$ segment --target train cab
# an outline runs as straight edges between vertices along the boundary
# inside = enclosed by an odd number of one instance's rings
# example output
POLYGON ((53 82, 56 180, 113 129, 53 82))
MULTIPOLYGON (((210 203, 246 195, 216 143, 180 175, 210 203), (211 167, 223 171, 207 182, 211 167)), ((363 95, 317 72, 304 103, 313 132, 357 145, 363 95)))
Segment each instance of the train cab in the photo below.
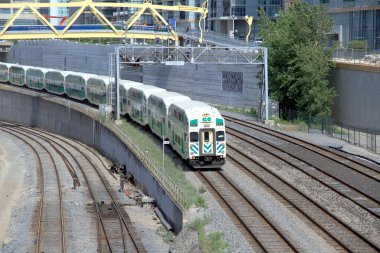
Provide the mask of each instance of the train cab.
POLYGON ((217 109, 202 102, 196 101, 189 101, 187 102, 176 102, 171 105, 169 109, 168 127, 167 132, 168 135, 173 148, 195 168, 216 168, 220 167, 225 163, 226 153, 226 148, 225 123, 223 118, 217 109))

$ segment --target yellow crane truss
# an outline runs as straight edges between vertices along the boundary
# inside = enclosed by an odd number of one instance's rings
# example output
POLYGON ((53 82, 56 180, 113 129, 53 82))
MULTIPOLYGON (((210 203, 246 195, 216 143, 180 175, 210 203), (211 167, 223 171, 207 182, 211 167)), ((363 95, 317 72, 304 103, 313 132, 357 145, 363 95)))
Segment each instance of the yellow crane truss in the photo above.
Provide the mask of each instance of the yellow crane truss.
POLYGON ((206 0, 202 7, 186 6, 180 4, 173 6, 158 5, 152 4, 152 0, 144 0, 144 3, 139 4, 129 3, 101 2, 94 2, 91 0, 84 0, 86 1, 62 3, 49 3, 25 2, 0 4, 0 9, 18 9, 14 13, 2 28, 0 34, 0 40, 11 40, 15 39, 19 40, 28 39, 57 39, 80 38, 137 38, 154 39, 156 38, 178 40, 178 35, 169 25, 159 12, 159 10, 189 12, 200 13, 200 18, 199 25, 201 32, 200 43, 202 43, 203 32, 201 26, 201 22, 204 22, 208 12, 207 5, 208 0, 206 0), (24 11, 28 11, 33 14, 43 25, 51 29, 43 32, 34 31, 32 32, 19 31, 21 32, 14 31, 10 32, 7 30, 12 26, 14 22, 24 11), (98 32, 86 32, 76 31, 74 32, 69 29, 84 11, 92 13, 102 24, 108 26, 109 30, 98 32), (166 33, 140 32, 128 31, 131 27, 146 11, 152 15, 170 30, 166 33), (72 16, 68 18, 64 25, 64 29, 59 31, 40 13, 39 9, 44 8, 77 8, 77 10, 72 16), (104 8, 133 8, 137 11, 124 23, 124 30, 117 29, 99 10, 104 8))

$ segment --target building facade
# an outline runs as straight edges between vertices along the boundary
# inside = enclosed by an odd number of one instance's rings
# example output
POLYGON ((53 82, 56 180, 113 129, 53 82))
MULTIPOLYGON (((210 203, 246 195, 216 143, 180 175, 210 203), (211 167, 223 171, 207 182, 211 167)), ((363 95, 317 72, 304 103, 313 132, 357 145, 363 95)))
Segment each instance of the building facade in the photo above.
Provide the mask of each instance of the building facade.
POLYGON ((380 50, 380 1, 370 0, 308 0, 308 2, 314 5, 319 5, 321 4, 326 6, 329 14, 335 22, 335 26, 332 33, 335 37, 335 39, 340 41, 343 47, 347 47, 349 41, 356 40, 363 40, 367 41, 369 49, 380 50))
MULTIPOLYGON (((364 40, 368 42, 368 48, 378 50, 380 49, 380 1, 376 0, 303 0, 314 5, 325 5, 328 13, 335 23, 335 27, 331 33, 333 39, 339 41, 343 47, 347 47, 349 41, 356 40, 364 40)), ((244 38, 248 32, 248 25, 245 19, 245 15, 253 16, 254 20, 250 39, 260 39, 258 25, 258 11, 262 6, 267 16, 274 20, 281 9, 285 9, 295 0, 209 0, 208 29, 223 34, 227 34, 231 37, 240 38, 244 38)))
POLYGON ((282 5, 281 0, 209 0, 208 28, 213 31, 224 34, 227 34, 231 37, 240 38, 245 38, 248 33, 249 26, 245 20, 245 16, 252 16, 253 18, 252 31, 250 35, 250 39, 259 39, 259 33, 258 26, 259 12, 260 8, 263 8, 267 16, 273 19, 278 15, 282 5))

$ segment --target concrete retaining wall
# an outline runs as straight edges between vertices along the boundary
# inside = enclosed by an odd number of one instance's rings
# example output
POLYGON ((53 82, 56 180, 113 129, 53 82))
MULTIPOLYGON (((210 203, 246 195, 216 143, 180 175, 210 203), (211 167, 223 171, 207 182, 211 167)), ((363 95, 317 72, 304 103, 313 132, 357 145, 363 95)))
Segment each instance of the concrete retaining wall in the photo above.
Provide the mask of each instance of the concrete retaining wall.
POLYGON ((183 213, 160 186, 158 182, 153 177, 122 141, 117 138, 111 131, 95 120, 82 113, 51 101, 44 99, 44 96, 51 97, 48 95, 38 95, 33 92, 33 96, 7 90, 3 90, 0 86, 0 120, 9 122, 18 123, 34 127, 40 128, 53 133, 58 133, 69 138, 78 140, 92 147, 105 157, 114 162, 122 163, 127 165, 127 169, 134 177, 135 181, 146 194, 153 197, 157 200, 158 206, 177 233, 182 229, 183 213))
POLYGON ((365 129, 380 131, 380 68, 361 67, 350 64, 337 64, 337 68, 334 69, 331 76, 333 85, 336 90, 338 95, 335 100, 333 111, 333 117, 336 122, 342 123, 347 125, 365 129))

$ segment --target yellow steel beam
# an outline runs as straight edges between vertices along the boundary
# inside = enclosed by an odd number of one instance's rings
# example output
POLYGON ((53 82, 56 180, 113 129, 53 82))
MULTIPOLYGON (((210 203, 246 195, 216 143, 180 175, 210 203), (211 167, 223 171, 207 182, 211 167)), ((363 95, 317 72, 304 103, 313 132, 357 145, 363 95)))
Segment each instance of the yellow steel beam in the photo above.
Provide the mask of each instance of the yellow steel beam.
POLYGON ((114 27, 108 19, 96 8, 91 4, 89 6, 92 11, 97 17, 97 18, 101 18, 98 20, 102 21, 102 20, 113 30, 115 34, 119 34, 118 30, 114 27))
POLYGON ((162 15, 157 12, 154 8, 149 7, 149 9, 153 16, 154 16, 160 19, 165 25, 170 32, 175 38, 176 41, 178 41, 178 36, 173 29, 169 29, 169 25, 166 21, 162 16, 162 15))
MULTIPOLYGON (((170 34, 160 34, 134 33, 120 34, 116 34, 112 32, 92 33, 80 33, 68 32, 59 36, 53 33, 37 33, 23 34, 22 40, 23 39, 65 39, 88 38, 124 38, 147 39, 152 39, 159 38, 162 40, 169 40, 167 39, 175 40, 176 38, 170 34)), ((2 36, 0 38, 6 40, 20 40, 20 34, 15 34, 11 33, 9 34, 5 34, 2 36)))
MULTIPOLYGON (((161 37, 156 34, 140 33, 136 33, 137 35, 130 35, 133 34, 126 31, 118 31, 112 24, 97 8, 106 7, 118 8, 116 7, 134 8, 139 9, 126 24, 128 30, 147 9, 151 12, 150 13, 160 20, 169 28, 168 24, 162 16, 156 10, 181 11, 201 13, 203 21, 207 14, 207 1, 200 7, 183 6, 181 5, 173 6, 153 5, 151 0, 145 0, 143 4, 120 3, 104 2, 94 2, 91 0, 84 0, 86 1, 63 3, 40 3, 36 2, 28 3, 23 2, 15 3, 0 4, 0 9, 19 9, 8 21, 0 33, 0 39, 19 39, 68 38, 87 37, 89 38, 100 37, 121 38, 127 36, 133 38, 152 38, 161 37), (43 24, 48 26, 52 31, 54 33, 41 33, 23 32, 17 33, 13 32, 10 34, 6 32, 12 24, 20 15, 25 8, 29 8, 32 12, 43 24), (68 32, 69 29, 83 12, 87 7, 98 19, 102 23, 111 28, 113 32, 106 32, 92 33, 86 32, 78 33, 68 32), (79 9, 67 20, 67 24, 62 32, 58 32, 54 27, 38 10, 41 8, 49 8, 52 7, 76 7, 79 9)), ((172 39, 178 40, 178 36, 171 28, 170 31, 171 35, 165 36, 172 39)), ((202 33, 200 41, 202 41, 203 32, 201 29, 202 33)))
POLYGON ((30 6, 28 5, 29 8, 36 17, 44 24, 50 27, 50 28, 56 35, 60 34, 58 32, 50 22, 40 13, 32 6, 30 6))
POLYGON ((23 6, 11 17, 13 18, 9 19, 0 33, 0 36, 2 36, 13 23, 22 12, 25 8, 27 6, 23 6))
POLYGON ((64 29, 61 33, 60 36, 64 35, 67 31, 74 23, 77 19, 87 6, 86 5, 82 5, 84 6, 80 6, 82 7, 78 9, 70 19, 71 19, 68 23, 64 29))
POLYGON ((18 9, 26 6, 26 4, 33 7, 37 9, 41 8, 58 7, 81 7, 84 5, 89 5, 90 3, 95 7, 109 7, 113 8, 117 7, 134 8, 138 9, 149 6, 157 10, 179 11, 190 12, 194 12, 201 13, 205 12, 204 8, 200 7, 187 6, 179 5, 171 6, 159 5, 155 5, 150 3, 136 4, 124 2, 125 3, 103 2, 92 2, 92 0, 87 0, 85 1, 76 2, 62 3, 45 3, 33 2, 27 3, 23 2, 13 3, 4 3, 0 4, 0 9, 18 9))
POLYGON ((141 8, 138 12, 136 12, 125 22, 126 26, 126 30, 128 30, 138 19, 145 11, 146 9, 146 7, 141 8))

